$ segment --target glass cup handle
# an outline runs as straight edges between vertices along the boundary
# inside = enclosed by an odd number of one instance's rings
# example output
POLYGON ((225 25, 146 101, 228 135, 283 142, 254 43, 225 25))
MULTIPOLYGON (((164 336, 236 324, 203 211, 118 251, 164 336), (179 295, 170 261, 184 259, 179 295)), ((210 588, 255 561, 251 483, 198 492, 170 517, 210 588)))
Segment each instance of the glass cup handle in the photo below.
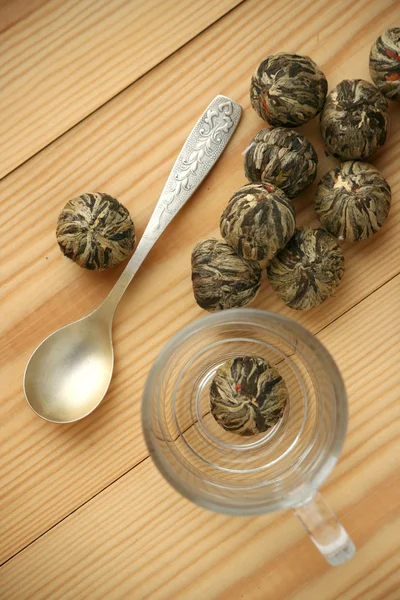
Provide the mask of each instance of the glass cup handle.
POLYGON ((355 545, 342 525, 317 491, 302 503, 294 508, 293 511, 311 538, 313 542, 326 559, 331 565, 336 566, 344 563, 351 559, 355 552, 355 545))

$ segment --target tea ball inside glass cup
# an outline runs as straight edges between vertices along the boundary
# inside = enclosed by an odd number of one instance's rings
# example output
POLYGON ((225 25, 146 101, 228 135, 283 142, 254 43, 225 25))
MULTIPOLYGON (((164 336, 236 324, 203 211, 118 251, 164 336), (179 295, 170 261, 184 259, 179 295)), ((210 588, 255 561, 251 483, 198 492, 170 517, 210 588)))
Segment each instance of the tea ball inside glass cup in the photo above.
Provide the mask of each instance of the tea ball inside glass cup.
POLYGON ((251 182, 268 182, 282 189, 288 198, 294 198, 298 195, 315 180, 317 171, 318 157, 314 148, 307 138, 295 131, 280 127, 263 129, 256 133, 245 155, 244 167, 247 179, 251 182))
POLYGON ((391 204, 391 189, 386 180, 374 166, 364 162, 356 161, 347 161, 326 173, 318 184, 315 200, 315 211, 324 228, 330 233, 341 240, 358 241, 369 237, 379 230, 387 218, 391 204))
POLYGON ((340 247, 332 236, 321 228, 315 229, 305 227, 297 229, 289 242, 270 262, 267 266, 267 276, 272 287, 281 299, 290 307, 297 310, 305 310, 319 305, 334 292, 343 277, 344 269, 344 257, 340 247))
POLYGON ((327 91, 327 81, 325 76, 314 61, 307 56, 285 53, 279 53, 267 57, 257 68, 251 80, 250 95, 251 104, 259 116, 272 126, 294 127, 305 124, 319 114, 323 107, 327 91))
POLYGON ((328 95, 321 116, 320 123, 321 133, 329 152, 334 156, 342 160, 351 160, 364 159, 375 153, 386 141, 389 123, 388 104, 386 99, 372 83, 360 79, 341 81, 328 95))
POLYGON ((221 217, 220 224, 221 235, 243 258, 254 261, 269 260, 288 242, 295 230, 295 212, 292 204, 281 189, 269 183, 251 183, 241 187, 231 198, 221 217))
POLYGON ((57 241, 63 254, 84 268, 91 270, 103 270, 117 265, 127 258, 134 248, 135 238, 135 230, 133 222, 128 211, 116 198, 104 193, 85 193, 68 201, 59 215, 56 232, 57 241))
POLYGON ((380 91, 386 98, 400 102, 400 28, 396 27, 387 30, 379 37, 373 45, 370 52, 369 66, 371 77, 380 91))
POLYGON ((253 356, 241 356, 227 361, 218 368, 212 381, 210 389, 210 399, 211 413, 219 425, 226 431, 243 436, 249 436, 262 433, 277 424, 282 417, 288 400, 288 389, 282 377, 277 369, 262 358, 253 356))
POLYGON ((191 258, 193 291, 196 301, 200 307, 211 312, 232 308, 244 307, 254 299, 260 287, 261 279, 261 270, 258 263, 245 260, 235 252, 233 248, 224 242, 212 238, 201 241, 194 247, 191 258))

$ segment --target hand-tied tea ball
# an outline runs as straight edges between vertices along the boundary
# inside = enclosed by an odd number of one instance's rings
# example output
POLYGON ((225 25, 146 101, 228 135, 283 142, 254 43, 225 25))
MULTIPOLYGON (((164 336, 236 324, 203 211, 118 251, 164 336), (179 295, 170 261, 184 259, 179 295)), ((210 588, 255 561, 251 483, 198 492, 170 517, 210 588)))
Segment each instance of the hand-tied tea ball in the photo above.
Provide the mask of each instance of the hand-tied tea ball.
POLYGON ((116 198, 104 193, 85 193, 67 202, 59 216, 57 226, 56 235, 58 243, 64 255, 76 262, 79 266, 93 270, 101 270, 118 265, 130 254, 134 247, 135 237, 134 225, 127 209, 116 198))
POLYGON ((338 167, 327 172, 318 184, 315 202, 315 210, 320 221, 327 231, 339 239, 344 240, 358 241, 369 237, 380 229, 388 215, 391 203, 391 191, 389 185, 379 171, 371 164, 355 161, 348 161, 343 163, 338 167))
POLYGON ((219 425, 227 431, 244 436, 255 435, 266 431, 281 419, 288 399, 288 391, 285 383, 277 369, 261 358, 250 356, 242 356, 228 361, 219 367, 213 379, 210 389, 210 398, 211 412, 219 425))
POLYGON ((329 152, 341 160, 364 159, 370 156, 385 143, 389 124, 388 107, 388 102, 375 86, 368 82, 360 79, 344 80, 328 95, 321 117, 321 133, 329 152))
POLYGON ((241 307, 252 301, 259 290, 261 279, 261 269, 257 263, 244 260, 226 243, 211 238, 198 243, 192 251, 192 284, 195 298, 200 307, 211 312, 230 308, 241 307))
POLYGON ((270 183, 282 189, 289 198, 294 198, 313 182, 317 172, 318 156, 312 144, 302 135, 294 131, 278 127, 269 129, 263 129, 257 132, 246 153, 244 162, 245 174, 250 182, 265 182, 270 183))
POLYGON ((400 102, 400 29, 399 27, 386 30, 376 41, 371 49, 369 63, 370 73, 373 80, 376 85, 386 98, 400 102))
POLYGON ((270 284, 279 296, 289 307, 299 310, 308 309, 318 305, 331 295, 338 285, 343 275, 344 269, 344 259, 341 249, 332 236, 321 228, 315 229, 305 227, 297 230, 287 245, 272 260, 267 267, 267 274, 270 284))
POLYGON ((251 183, 241 187, 232 197, 221 217, 220 224, 221 233, 226 242, 230 245, 244 258, 250 260, 256 260, 271 259, 276 253, 281 248, 289 241, 295 230, 295 214, 293 206, 280 189, 270 184, 261 184, 251 183))
POLYGON ((327 81, 325 76, 316 64, 309 57, 286 53, 279 53, 267 57, 257 68, 251 80, 250 95, 251 104, 260 117, 273 126, 280 126, 293 127, 301 125, 311 120, 322 110, 327 92, 327 81))

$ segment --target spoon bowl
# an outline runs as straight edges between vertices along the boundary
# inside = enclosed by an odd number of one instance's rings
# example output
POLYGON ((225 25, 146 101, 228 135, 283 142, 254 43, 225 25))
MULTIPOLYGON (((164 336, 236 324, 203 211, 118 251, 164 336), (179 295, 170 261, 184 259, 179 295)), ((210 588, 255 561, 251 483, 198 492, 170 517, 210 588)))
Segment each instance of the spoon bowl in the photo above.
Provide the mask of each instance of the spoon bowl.
POLYGON ((114 357, 111 334, 111 328, 94 313, 87 317, 72 323, 58 330, 45 339, 38 347, 27 364, 24 380, 24 390, 28 403, 35 413, 47 421, 58 423, 69 423, 85 417, 95 409, 102 400, 109 386, 113 370, 114 357))

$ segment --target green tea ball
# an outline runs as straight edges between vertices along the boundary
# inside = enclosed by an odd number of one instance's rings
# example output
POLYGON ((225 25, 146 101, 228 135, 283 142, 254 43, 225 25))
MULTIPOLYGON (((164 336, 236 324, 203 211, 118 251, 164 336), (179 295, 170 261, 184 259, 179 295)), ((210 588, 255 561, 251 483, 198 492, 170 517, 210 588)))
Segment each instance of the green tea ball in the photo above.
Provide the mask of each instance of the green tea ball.
POLYGON ((380 229, 388 215, 391 203, 391 191, 389 185, 379 171, 372 165, 362 162, 347 161, 326 173, 318 185, 315 202, 315 210, 320 221, 327 231, 336 237, 342 240, 358 241, 369 237, 380 229))
POLYGON ((400 28, 396 27, 387 30, 377 39, 371 49, 369 63, 371 77, 376 85, 386 98, 396 101, 400 101, 400 28))
POLYGON ((250 95, 251 104, 259 116, 272 126, 296 127, 309 121, 319 114, 323 107, 327 91, 327 81, 325 76, 316 64, 310 57, 286 53, 279 53, 267 57, 257 68, 251 80, 250 95))
POLYGON ((213 379, 210 389, 210 398, 211 412, 218 424, 224 429, 232 433, 244 436, 255 435, 266 431, 277 423, 281 418, 288 400, 288 389, 278 370, 260 357, 244 356, 229 360, 219 367, 213 379))
POLYGON ((211 312, 225 309, 245 306, 254 299, 259 289, 261 280, 261 270, 258 263, 248 261, 239 256, 228 244, 211 238, 198 243, 192 251, 192 279, 193 291, 196 301, 200 307, 211 312))
POLYGON ((388 102, 375 86, 368 82, 360 79, 344 80, 335 87, 327 97, 324 109, 321 115, 321 133, 329 152, 334 156, 343 160, 364 159, 370 156, 385 143, 389 124, 388 107, 388 102))
POLYGON ((244 258, 250 260, 269 260, 288 242, 295 230, 295 212, 291 203, 280 189, 270 184, 251 183, 240 188, 232 197, 221 217, 220 224, 221 233, 225 240, 230 245, 244 258))
POLYGON ((299 310, 309 309, 320 304, 334 292, 343 276, 344 268, 344 258, 341 249, 332 236, 322 229, 314 229, 306 227, 296 230, 294 235, 284 249, 279 252, 269 264, 267 268, 267 276, 272 287, 278 295, 289 307, 299 310))
POLYGON ((57 240, 63 254, 77 263, 81 267, 92 270, 101 270, 118 265, 133 251, 135 240, 135 231, 133 222, 128 211, 116 198, 104 193, 85 193, 67 202, 59 216, 56 231, 57 240))
POLYGON ((254 137, 245 156, 244 167, 246 176, 250 182, 264 182, 271 183, 283 190, 288 198, 294 198, 313 182, 316 176, 318 160, 317 154, 313 146, 304 136, 286 128, 277 127, 269 129, 261 129, 254 137))

